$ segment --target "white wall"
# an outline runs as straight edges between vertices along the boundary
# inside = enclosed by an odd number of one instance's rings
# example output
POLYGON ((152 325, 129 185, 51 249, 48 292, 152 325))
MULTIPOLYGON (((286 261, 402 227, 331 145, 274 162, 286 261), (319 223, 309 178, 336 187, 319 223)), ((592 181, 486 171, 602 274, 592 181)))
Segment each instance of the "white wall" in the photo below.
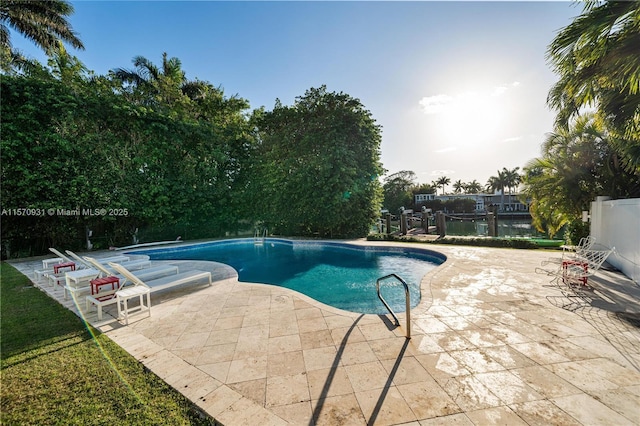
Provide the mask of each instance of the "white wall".
POLYGON ((595 239, 596 245, 603 245, 610 248, 615 246, 615 251, 606 261, 620 270, 637 284, 640 283, 640 199, 609 200, 605 197, 598 197, 591 205, 591 220, 590 233, 595 239))

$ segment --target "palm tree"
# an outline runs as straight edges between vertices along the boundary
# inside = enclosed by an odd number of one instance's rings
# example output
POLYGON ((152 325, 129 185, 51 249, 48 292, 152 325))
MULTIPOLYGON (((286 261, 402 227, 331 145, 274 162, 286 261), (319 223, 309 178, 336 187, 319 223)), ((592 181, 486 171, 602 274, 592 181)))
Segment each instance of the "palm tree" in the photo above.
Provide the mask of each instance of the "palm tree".
POLYGON ((504 179, 504 185, 508 188, 509 194, 509 204, 511 204, 512 189, 517 187, 521 181, 521 177, 519 173, 518 174, 519 167, 513 168, 515 169, 510 170, 504 167, 502 171, 504 179))
POLYGON ((585 2, 583 13, 559 33, 548 48, 547 58, 561 79, 550 90, 547 101, 550 106, 558 111, 556 126, 568 129, 572 120, 578 115, 583 107, 595 105, 599 116, 603 119, 614 137, 611 141, 615 149, 621 153, 630 169, 640 175, 640 58, 638 47, 640 43, 640 2, 607 1, 603 2, 591 0, 585 2))
POLYGON ((181 67, 181 61, 177 58, 168 58, 166 51, 162 59, 162 68, 159 68, 146 58, 142 56, 137 56, 133 58, 133 63, 136 69, 132 70, 117 68, 112 71, 116 78, 139 89, 148 96, 159 96, 161 100, 169 104, 175 101, 177 96, 183 95, 192 100, 204 97, 209 87, 207 83, 200 81, 189 81, 181 67))
POLYGON ((26 38, 32 41, 47 53, 52 49, 56 49, 60 41, 66 42, 78 49, 84 49, 83 44, 72 29, 66 17, 72 14, 74 10, 72 5, 68 2, 63 0, 49 0, 45 1, 29 0, 3 0, 0 4, 0 46, 4 52, 13 52, 10 37, 9 27, 19 32, 26 38))
POLYGON ((442 187, 443 194, 444 196, 445 190, 445 186, 449 184, 451 181, 451 179, 445 176, 442 176, 436 180, 435 183, 437 187, 442 187))
POLYGON ((465 187, 466 192, 470 194, 476 194, 480 192, 483 188, 481 184, 474 179, 474 180, 466 184, 465 187))
POLYGON ((600 120, 591 113, 579 117, 569 128, 559 127, 547 137, 543 145, 543 157, 532 160, 524 169, 522 196, 531 200, 530 209, 534 225, 541 231, 546 230, 551 235, 555 234, 563 225, 573 221, 579 221, 582 210, 587 210, 595 197, 604 193, 617 198, 627 196, 639 186, 637 178, 633 173, 625 170, 621 166, 618 155, 607 142, 610 137, 600 120))
POLYGON ((453 183, 454 193, 458 194, 465 190, 466 186, 460 179, 453 183))
POLYGON ((504 188, 506 185, 506 177, 504 171, 505 170, 501 171, 497 170, 497 176, 490 176, 487 182, 486 187, 489 192, 494 192, 499 190, 501 194, 501 199, 500 210, 504 210, 504 188))

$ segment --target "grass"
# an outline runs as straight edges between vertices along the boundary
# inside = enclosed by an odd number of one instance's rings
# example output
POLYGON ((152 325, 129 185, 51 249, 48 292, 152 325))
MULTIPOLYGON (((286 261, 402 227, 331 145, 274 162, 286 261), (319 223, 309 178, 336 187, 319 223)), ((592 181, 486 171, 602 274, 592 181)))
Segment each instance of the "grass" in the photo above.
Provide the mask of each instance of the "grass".
POLYGON ((60 305, 31 284, 30 280, 4 261, 0 266, 0 305, 2 309, 2 320, 0 324, 0 359, 1 387, 0 424, 23 425, 71 424, 84 425, 118 424, 211 425, 217 424, 213 419, 203 414, 186 398, 152 373, 107 337, 85 323, 73 313, 60 305))

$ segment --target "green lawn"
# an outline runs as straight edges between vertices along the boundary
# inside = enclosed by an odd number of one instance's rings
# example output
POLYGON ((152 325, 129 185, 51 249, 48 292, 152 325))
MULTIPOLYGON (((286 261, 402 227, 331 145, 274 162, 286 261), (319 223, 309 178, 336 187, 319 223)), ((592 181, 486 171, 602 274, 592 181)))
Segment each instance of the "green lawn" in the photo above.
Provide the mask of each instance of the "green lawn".
POLYGON ((0 425, 17 425, 73 424, 82 425, 115 424, 170 425, 208 425, 217 424, 214 420, 201 414, 192 403, 161 380, 104 335, 84 323, 81 319, 33 286, 30 280, 4 261, 0 266, 0 303, 1 308, 0 339, 0 358, 1 388, 0 425))

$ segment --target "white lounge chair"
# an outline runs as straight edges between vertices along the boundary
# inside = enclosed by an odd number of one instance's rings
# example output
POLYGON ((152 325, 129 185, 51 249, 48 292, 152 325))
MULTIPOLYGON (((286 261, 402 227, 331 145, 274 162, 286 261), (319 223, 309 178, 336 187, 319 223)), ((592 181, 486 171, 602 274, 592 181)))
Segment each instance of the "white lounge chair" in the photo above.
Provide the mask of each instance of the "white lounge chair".
POLYGON ((188 283, 193 283, 207 279, 209 285, 212 285, 212 277, 210 272, 199 270, 193 270, 162 278, 147 281, 143 281, 138 277, 133 274, 122 265, 115 263, 109 263, 109 265, 116 271, 128 279, 135 285, 147 286, 153 292, 177 286, 188 283))
MULTIPOLYGON (((106 264, 110 262, 124 263, 129 261, 134 262, 138 261, 131 261, 129 256, 117 255, 113 256, 102 258, 96 258, 96 261, 102 264, 106 264)), ((73 252, 69 250, 64 250, 68 255, 74 259, 73 261, 88 268, 93 268, 93 265, 90 264, 81 257, 73 252)), ((148 257, 146 260, 148 261, 148 257)))
MULTIPOLYGON (((179 273, 179 269, 177 265, 162 264, 153 267, 131 271, 130 272, 141 280, 145 281, 147 280, 151 280, 171 275, 175 275, 179 273)), ((104 277, 108 276, 115 275, 122 279, 126 285, 127 278, 123 275, 118 273, 112 268, 100 263, 94 258, 87 256, 83 256, 83 259, 93 266, 95 268, 101 271, 101 275, 104 277)))

